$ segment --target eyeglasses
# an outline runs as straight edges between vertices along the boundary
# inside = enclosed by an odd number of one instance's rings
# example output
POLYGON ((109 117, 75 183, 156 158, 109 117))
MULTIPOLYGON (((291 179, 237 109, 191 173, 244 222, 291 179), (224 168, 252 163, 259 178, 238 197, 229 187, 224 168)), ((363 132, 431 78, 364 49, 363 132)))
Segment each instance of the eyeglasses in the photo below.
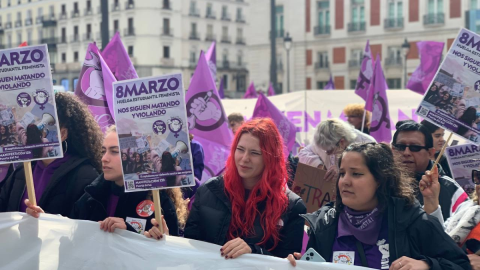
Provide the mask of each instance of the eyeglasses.
POLYGON ((406 150, 406 148, 410 148, 408 149, 412 152, 418 152, 422 150, 423 149, 428 150, 429 148, 425 146, 413 145, 396 144, 392 144, 392 145, 395 150, 402 151, 402 152, 406 150))

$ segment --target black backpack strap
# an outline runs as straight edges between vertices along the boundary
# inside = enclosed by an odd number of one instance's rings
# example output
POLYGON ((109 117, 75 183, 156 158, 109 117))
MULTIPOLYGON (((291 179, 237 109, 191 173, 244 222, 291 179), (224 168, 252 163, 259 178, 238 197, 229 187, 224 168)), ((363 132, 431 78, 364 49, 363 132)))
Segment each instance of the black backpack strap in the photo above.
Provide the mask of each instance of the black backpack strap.
POLYGON ((368 265, 364 250, 362 243, 358 240, 356 238, 356 244, 357 250, 359 253, 363 268, 364 267, 368 267, 368 265))

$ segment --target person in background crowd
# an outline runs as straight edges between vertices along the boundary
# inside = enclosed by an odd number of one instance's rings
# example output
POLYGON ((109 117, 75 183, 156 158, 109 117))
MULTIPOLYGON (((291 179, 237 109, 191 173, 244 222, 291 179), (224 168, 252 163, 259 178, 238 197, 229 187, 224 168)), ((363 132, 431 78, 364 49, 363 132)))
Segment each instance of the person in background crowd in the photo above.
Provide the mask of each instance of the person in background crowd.
POLYGON ((436 103, 435 102, 435 107, 437 107, 439 109, 447 111, 449 108, 451 101, 451 97, 450 93, 446 92, 445 92, 440 100, 436 103))
MULTIPOLYGON (((180 171, 182 170, 180 166, 178 166, 177 161, 172 155, 169 151, 165 151, 162 155, 161 164, 161 168, 160 172, 169 172, 180 171)), ((177 186, 181 186, 182 184, 182 180, 185 179, 185 175, 178 175, 176 176, 167 176, 166 179, 167 185, 168 187, 177 186)))
MULTIPOLYGON (((422 125, 411 120, 399 121, 396 125, 396 131, 393 137, 392 146, 399 159, 411 175, 415 177, 418 183, 427 170, 432 170, 435 149, 433 143, 433 138, 429 130, 422 125)), ((429 214, 435 215, 434 211, 442 211, 443 219, 447 219, 455 211, 459 204, 468 199, 468 195, 464 191, 454 180, 447 176, 439 165, 439 196, 437 198, 431 194, 423 194, 417 190, 416 197, 422 205, 425 204, 425 211, 429 214), (427 206, 438 204, 440 207, 432 209, 427 206)))
MULTIPOLYGON (((185 237, 223 246, 218 253, 227 259, 236 258, 242 254, 251 253, 285 257, 292 252, 301 250, 304 221, 299 215, 306 213, 306 208, 301 198, 288 189, 286 184, 287 174, 282 139, 273 121, 267 118, 256 118, 243 124, 235 135, 227 161, 225 174, 211 179, 203 185, 199 187, 185 228, 185 237)), ((158 229, 152 228, 153 232, 158 229)))
POLYGON ((335 179, 338 172, 338 155, 342 153, 345 148, 352 143, 359 142, 359 143, 370 142, 375 142, 374 138, 355 129, 347 123, 339 119, 329 119, 319 123, 315 132, 314 138, 314 142, 301 150, 298 155, 300 163, 303 163, 313 167, 322 168, 328 171, 325 178, 328 181, 335 179))
POLYGON ((198 142, 199 141, 194 140, 194 135, 190 133, 189 135, 190 139, 190 143, 193 161, 193 165, 194 175, 197 180, 195 180, 195 185, 191 187, 186 187, 182 189, 184 196, 184 198, 192 198, 195 193, 199 185, 202 178, 204 167, 205 167, 204 162, 204 153, 202 145, 198 142))
MULTIPOLYGON (((443 230, 436 218, 427 215, 415 199, 414 190, 411 184, 413 180, 402 172, 402 167, 396 164, 392 151, 387 144, 367 143, 365 144, 353 144, 347 147, 340 160, 340 173, 337 182, 336 201, 325 206, 311 214, 302 215, 310 225, 307 249, 312 247, 329 262, 348 264, 343 258, 348 257, 351 264, 377 269, 389 269, 393 270, 404 269, 426 270, 457 269, 471 269, 466 255, 443 230)), ((295 258, 300 259, 301 254, 295 253, 288 256, 288 260, 296 266, 295 258)))
POLYGON ((6 126, 0 124, 0 145, 1 147, 5 146, 9 144, 9 132, 6 126))
MULTIPOLYGON (((151 220, 154 216, 154 210, 153 199, 150 191, 128 192, 124 192, 124 181, 122 171, 121 153, 119 147, 117 135, 115 126, 111 126, 107 131, 103 143, 102 150, 103 156, 101 160, 102 162, 103 173, 92 183, 85 188, 85 193, 74 205, 70 218, 94 221, 100 222, 100 229, 110 232, 114 232, 116 228, 128 230, 133 232, 142 233, 152 227, 151 220), (141 222, 143 226, 138 226, 141 222)), ((184 225, 188 213, 179 188, 160 191, 161 204, 164 218, 164 220, 170 229, 170 234, 177 236, 179 227, 184 225)), ((26 199, 27 209, 27 213, 37 218, 43 211, 40 207, 34 206, 26 199)))
POLYGON ((362 122, 364 113, 365 113, 364 104, 349 104, 343 109, 343 113, 344 113, 347 119, 348 123, 355 127, 355 129, 356 129, 366 134, 369 134, 370 123, 371 113, 367 111, 365 115, 365 120, 363 126, 363 130, 361 130, 362 126, 362 122))
POLYGON ((233 133, 234 135, 236 132, 244 122, 244 118, 242 114, 238 113, 233 113, 228 116, 228 122, 229 126, 233 133))
MULTIPOLYGON (((445 129, 441 128, 434 124, 426 120, 424 120, 420 123, 431 133, 433 140, 433 146, 435 149, 435 154, 432 159, 432 160, 436 160, 442 148, 446 142, 444 138, 445 133, 445 129)), ((448 177, 453 178, 452 175, 450 167, 447 159, 445 155, 443 155, 438 163, 442 166, 441 167, 445 173, 448 177)))
MULTIPOLYGON (((85 187, 98 177, 98 173, 101 169, 101 155, 102 132, 87 107, 74 96, 67 93, 55 93, 55 100, 57 107, 58 122, 60 126, 62 146, 64 153, 64 158, 48 159, 32 162, 34 187, 38 205, 48 213, 70 216, 74 203, 83 195, 85 187)), ((0 191, 0 212, 16 211, 25 212, 27 207, 23 202, 28 196, 26 189, 25 174, 23 165, 14 171, 6 181, 0 191)))
POLYGON ((438 85, 438 84, 434 82, 431 86, 424 99, 432 104, 434 104, 440 101, 440 89, 444 86, 442 85, 438 85))
POLYGON ((474 123, 475 124, 474 127, 480 130, 480 112, 477 112, 476 115, 476 119, 474 123))
POLYGON ((460 121, 468 126, 468 127, 461 125, 459 125, 459 127, 457 131, 458 134, 468 139, 470 136, 475 135, 475 134, 476 133, 468 128, 469 127, 476 127, 475 120, 476 122, 477 117, 477 113, 476 109, 472 106, 471 106, 469 107, 468 107, 460 118, 457 119, 460 120, 460 121))
MULTIPOLYGON (((472 179, 475 184, 475 190, 472 196, 472 200, 468 200, 460 204, 452 215, 448 219, 444 221, 441 211, 435 211, 432 215, 436 216, 437 218, 443 226, 446 232, 454 241, 459 247, 465 248, 466 242, 470 239, 480 240, 480 207, 479 203, 480 183, 480 171, 473 170, 472 175, 472 179)), ((438 191, 439 186, 438 171, 428 172, 422 177, 421 184, 424 189, 422 193, 435 196, 438 202, 439 190, 438 191)), ((480 269, 480 256, 473 254, 469 254, 470 264, 474 270, 480 269)), ((425 203, 425 208, 435 209, 441 207, 437 204, 427 205, 433 201, 430 200, 425 203)), ((475 254, 476 250, 469 250, 471 252, 475 254)))
POLYGON ((465 99, 461 98, 463 99, 459 99, 454 109, 453 108, 453 113, 455 118, 458 119, 463 115, 466 110, 466 103, 465 99))

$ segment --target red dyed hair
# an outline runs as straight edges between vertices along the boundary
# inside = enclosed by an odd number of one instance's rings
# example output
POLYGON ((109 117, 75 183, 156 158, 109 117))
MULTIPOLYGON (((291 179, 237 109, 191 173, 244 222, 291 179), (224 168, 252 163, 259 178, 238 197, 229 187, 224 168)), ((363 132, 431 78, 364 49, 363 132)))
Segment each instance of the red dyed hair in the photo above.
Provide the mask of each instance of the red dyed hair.
POLYGON ((256 118, 243 124, 237 132, 232 143, 231 151, 226 163, 226 169, 224 177, 225 185, 225 191, 230 199, 232 206, 232 217, 228 233, 228 238, 231 239, 238 237, 248 236, 253 234, 255 216, 260 213, 260 223, 265 235, 257 245, 265 244, 269 239, 273 239, 274 244, 272 249, 276 247, 280 239, 278 223, 288 204, 286 193, 287 172, 285 158, 283 152, 283 141, 273 121, 268 118, 256 118), (244 133, 249 133, 259 139, 263 159, 265 166, 261 176, 261 180, 253 188, 247 201, 245 201, 245 189, 241 178, 236 167, 235 160, 235 153, 239 140, 244 133), (257 209, 257 205, 261 202, 265 202, 265 209, 261 214, 257 209))

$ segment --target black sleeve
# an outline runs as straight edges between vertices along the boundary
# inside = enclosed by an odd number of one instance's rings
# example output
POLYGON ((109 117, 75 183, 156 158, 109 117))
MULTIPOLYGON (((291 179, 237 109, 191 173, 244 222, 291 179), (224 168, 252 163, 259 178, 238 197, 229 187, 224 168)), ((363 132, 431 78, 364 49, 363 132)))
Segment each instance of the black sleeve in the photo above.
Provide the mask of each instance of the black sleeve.
POLYGON ((195 199, 193 203, 186 223, 184 231, 184 237, 186 238, 203 241, 202 240, 201 233, 201 228, 200 221, 201 223, 200 210, 200 205, 201 197, 203 192, 203 188, 199 188, 194 196, 195 196, 195 199))
POLYGON ((4 180, 4 183, 0 190, 0 212, 6 212, 8 209, 8 205, 10 197, 14 182, 15 173, 12 173, 8 178, 4 180))
POLYGON ((419 250, 421 255, 417 258, 412 258, 414 259, 426 261, 430 266, 430 270, 466 270, 471 269, 470 261, 467 256, 444 231, 437 219, 426 214, 422 217, 417 219, 410 227, 409 231, 410 239, 419 250))
POLYGON ((298 198, 294 203, 288 220, 281 232, 284 234, 279 236, 281 240, 278 244, 273 250, 269 251, 263 248, 256 245, 249 245, 252 249, 252 253, 259 254, 270 255, 281 258, 286 258, 289 254, 293 254, 295 252, 301 252, 304 231, 304 227, 305 221, 299 214, 306 214, 306 207, 302 199, 298 198))
POLYGON ((97 171, 90 165, 84 165, 76 171, 76 176, 74 182, 69 186, 67 191, 68 197, 69 202, 71 203, 71 207, 66 208, 64 213, 59 213, 62 215, 73 219, 72 214, 74 209, 74 205, 82 196, 85 192, 85 187, 92 183, 99 175, 97 171))

